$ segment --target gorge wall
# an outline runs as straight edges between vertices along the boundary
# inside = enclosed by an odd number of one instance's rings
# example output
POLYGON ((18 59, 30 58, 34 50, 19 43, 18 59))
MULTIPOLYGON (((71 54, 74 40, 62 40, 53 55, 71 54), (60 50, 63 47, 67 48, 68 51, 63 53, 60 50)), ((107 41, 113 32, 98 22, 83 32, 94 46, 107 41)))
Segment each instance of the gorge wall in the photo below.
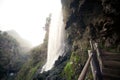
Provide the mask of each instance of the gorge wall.
MULTIPOLYGON (((120 18, 120 8, 119 6, 120 4, 118 0, 76 0, 61 0, 63 13, 63 21, 65 25, 65 35, 64 33, 65 39, 65 50, 63 54, 65 54, 64 56, 60 56, 56 62, 55 61, 54 67, 50 70, 46 72, 40 73, 32 79, 37 80, 77 80, 80 73, 85 63, 88 56, 87 50, 90 49, 89 40, 91 39, 94 41, 99 43, 99 47, 103 50, 109 51, 112 52, 120 52, 120 35, 119 28, 120 22, 119 24, 120 18)), ((86 80, 88 79, 92 80, 92 77, 91 72, 89 69, 86 80)))
MULTIPOLYGON (((70 48, 71 46, 71 51, 70 53, 71 55, 69 60, 63 70, 66 80, 77 80, 78 76, 80 73, 86 61, 87 57, 87 50, 90 49, 89 40, 91 39, 96 42, 98 42, 101 49, 112 52, 120 52, 120 35, 119 28, 120 22, 119 24, 120 18, 120 10, 119 6, 120 4, 118 0, 113 0, 115 1, 109 0, 61 0, 63 7, 62 5, 63 11, 63 20, 66 25, 65 29, 66 31, 66 35, 67 45, 68 43, 70 48)), ((92 79, 91 74, 90 76, 88 72, 88 77, 86 78, 92 79)))
POLYGON ((114 51, 120 51, 119 44, 120 39, 119 26, 120 11, 119 4, 118 0, 113 1, 111 0, 62 0, 63 8, 64 17, 64 21, 66 24, 66 28, 65 26, 66 31, 68 31, 67 35, 67 36, 71 42, 73 42, 72 38, 76 38, 78 34, 79 36, 79 40, 86 38, 91 39, 97 42, 100 42, 104 47, 108 48, 117 49, 114 51), (69 33, 71 33, 74 32, 73 35, 69 35, 69 33), (69 32, 68 30, 72 29, 69 32), (85 35, 86 34, 88 35, 85 35))

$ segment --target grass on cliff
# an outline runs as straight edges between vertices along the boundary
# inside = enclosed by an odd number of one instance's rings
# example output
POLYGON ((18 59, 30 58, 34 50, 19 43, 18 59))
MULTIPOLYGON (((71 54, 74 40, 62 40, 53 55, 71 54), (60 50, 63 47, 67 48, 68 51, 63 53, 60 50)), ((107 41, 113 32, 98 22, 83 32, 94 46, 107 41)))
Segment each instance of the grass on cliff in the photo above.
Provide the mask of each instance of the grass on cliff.
POLYGON ((26 62, 18 73, 16 79, 17 80, 32 80, 36 75, 38 71, 38 69, 42 67, 46 61, 47 49, 47 47, 45 46, 47 46, 45 42, 43 45, 42 43, 42 45, 37 47, 32 50, 31 49, 31 54, 29 60, 26 62))
POLYGON ((62 73, 65 77, 67 80, 74 80, 72 79, 77 80, 78 76, 78 74, 76 74, 76 73, 78 69, 78 67, 77 67, 79 63, 80 59, 80 57, 74 54, 76 53, 74 51, 71 55, 70 60, 69 60, 64 68, 63 73, 62 73))

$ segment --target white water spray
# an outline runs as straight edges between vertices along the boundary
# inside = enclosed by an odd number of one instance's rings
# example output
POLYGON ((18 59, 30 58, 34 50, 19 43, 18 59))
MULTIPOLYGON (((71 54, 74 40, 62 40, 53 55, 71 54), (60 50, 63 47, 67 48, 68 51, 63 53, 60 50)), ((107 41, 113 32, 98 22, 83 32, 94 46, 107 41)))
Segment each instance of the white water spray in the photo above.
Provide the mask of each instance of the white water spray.
POLYGON ((63 19, 62 10, 56 10, 59 12, 57 12, 54 14, 53 12, 52 16, 51 23, 49 31, 49 35, 48 48, 47 61, 42 70, 42 73, 44 71, 48 71, 49 70, 53 67, 55 62, 58 58, 59 56, 63 54, 64 48, 64 30, 63 19))

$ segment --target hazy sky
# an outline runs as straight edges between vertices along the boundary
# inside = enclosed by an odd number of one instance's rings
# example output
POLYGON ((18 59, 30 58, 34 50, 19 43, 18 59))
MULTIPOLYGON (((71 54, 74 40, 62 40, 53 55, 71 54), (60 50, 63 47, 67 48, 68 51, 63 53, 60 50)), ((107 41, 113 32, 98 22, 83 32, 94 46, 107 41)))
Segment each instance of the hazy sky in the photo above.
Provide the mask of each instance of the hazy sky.
POLYGON ((11 29, 15 30, 24 38, 30 42, 35 46, 41 43, 42 43, 44 37, 45 31, 43 30, 44 24, 45 26, 46 17, 48 17, 49 13, 52 13, 57 14, 54 12, 59 12, 55 10, 60 10, 61 6, 60 0, 0 0, 0 30, 11 30, 11 29))

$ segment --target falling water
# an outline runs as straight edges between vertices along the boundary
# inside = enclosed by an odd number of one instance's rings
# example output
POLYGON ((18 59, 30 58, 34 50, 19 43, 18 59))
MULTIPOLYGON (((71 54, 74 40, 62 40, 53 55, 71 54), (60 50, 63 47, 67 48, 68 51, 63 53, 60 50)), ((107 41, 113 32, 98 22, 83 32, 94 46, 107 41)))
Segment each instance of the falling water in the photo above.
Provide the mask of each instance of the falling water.
POLYGON ((50 70, 53 66, 55 62, 58 58, 59 56, 63 54, 64 48, 64 31, 63 18, 62 11, 61 11, 57 12, 57 13, 52 15, 52 17, 51 21, 52 19, 50 27, 49 31, 50 29, 49 35, 48 48, 47 61, 43 68, 43 72, 44 71, 50 70))

